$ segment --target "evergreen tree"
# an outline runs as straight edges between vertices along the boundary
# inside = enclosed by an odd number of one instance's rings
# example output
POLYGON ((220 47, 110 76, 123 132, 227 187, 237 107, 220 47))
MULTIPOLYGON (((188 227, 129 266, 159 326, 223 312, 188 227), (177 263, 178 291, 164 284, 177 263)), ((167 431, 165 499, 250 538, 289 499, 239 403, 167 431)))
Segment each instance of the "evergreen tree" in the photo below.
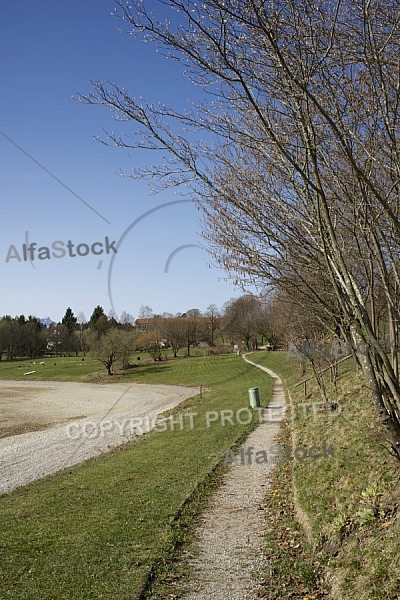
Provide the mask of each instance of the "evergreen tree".
POLYGON ((89 326, 91 326, 95 325, 99 318, 103 316, 105 317, 105 314, 103 308, 99 305, 94 309, 89 322, 89 326))
POLYGON ((62 324, 66 326, 70 334, 76 329, 77 319, 72 310, 70 307, 68 307, 64 316, 62 320, 62 324))

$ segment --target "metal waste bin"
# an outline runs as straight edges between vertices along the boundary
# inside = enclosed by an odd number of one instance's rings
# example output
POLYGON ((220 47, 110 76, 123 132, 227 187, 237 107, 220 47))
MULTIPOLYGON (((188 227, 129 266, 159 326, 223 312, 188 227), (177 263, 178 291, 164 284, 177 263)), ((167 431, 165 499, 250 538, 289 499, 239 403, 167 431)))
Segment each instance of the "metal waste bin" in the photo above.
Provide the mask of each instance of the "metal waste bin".
POLYGON ((253 408, 260 407, 260 402, 259 391, 258 387, 248 388, 250 405, 253 408))

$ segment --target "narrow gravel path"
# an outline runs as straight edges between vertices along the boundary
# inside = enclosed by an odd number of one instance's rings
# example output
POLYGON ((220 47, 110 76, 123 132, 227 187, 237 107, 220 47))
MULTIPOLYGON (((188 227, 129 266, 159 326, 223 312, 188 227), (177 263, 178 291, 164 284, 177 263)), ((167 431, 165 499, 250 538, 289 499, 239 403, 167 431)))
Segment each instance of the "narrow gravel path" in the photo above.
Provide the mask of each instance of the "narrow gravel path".
MULTIPOLYGON (((269 411, 265 411, 264 420, 247 439, 243 446, 244 450, 253 446, 252 464, 248 465, 248 457, 244 459, 245 464, 241 466, 241 454, 237 454, 238 464, 232 464, 229 471, 225 476, 222 486, 218 489, 209 506, 202 516, 202 524, 197 531, 199 554, 189 562, 195 573, 189 585, 191 591, 183 597, 187 600, 255 600, 261 587, 257 582, 257 577, 263 569, 268 566, 262 551, 264 533, 267 527, 264 517, 262 502, 270 485, 270 476, 275 463, 271 462, 256 464, 254 458, 257 451, 267 450, 273 444, 280 427, 279 421, 266 421, 269 411)), ((252 362, 243 356, 244 360, 269 373, 274 379, 274 389, 273 398, 269 406, 283 406, 286 402, 282 381, 273 371, 252 362)))

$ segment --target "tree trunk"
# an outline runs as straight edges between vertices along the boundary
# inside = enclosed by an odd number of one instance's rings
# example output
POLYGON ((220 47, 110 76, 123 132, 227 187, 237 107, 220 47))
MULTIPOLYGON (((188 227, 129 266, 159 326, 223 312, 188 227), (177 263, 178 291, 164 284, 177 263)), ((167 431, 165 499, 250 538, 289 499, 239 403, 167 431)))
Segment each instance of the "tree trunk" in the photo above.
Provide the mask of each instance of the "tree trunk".
MULTIPOLYGON (((379 383, 376 372, 371 363, 369 351, 357 352, 357 357, 367 384, 367 386, 371 393, 374 406, 381 423, 386 431, 394 453, 400 461, 400 429, 399 422, 393 410, 393 404, 390 400, 385 392, 382 388, 383 381, 379 383)), ((352 325, 351 330, 353 342, 356 348, 364 343, 360 335, 352 325)))
POLYGON ((398 360, 398 348, 397 350, 398 337, 396 323, 393 311, 393 307, 389 306, 389 334, 391 354, 391 360, 394 373, 397 379, 399 375, 398 360))

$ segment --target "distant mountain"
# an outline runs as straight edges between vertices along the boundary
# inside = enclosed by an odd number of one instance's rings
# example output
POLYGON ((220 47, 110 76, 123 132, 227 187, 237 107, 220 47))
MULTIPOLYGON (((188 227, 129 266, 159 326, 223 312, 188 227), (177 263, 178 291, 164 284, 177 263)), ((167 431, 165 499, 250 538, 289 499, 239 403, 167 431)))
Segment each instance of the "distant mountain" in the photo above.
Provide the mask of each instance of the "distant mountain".
POLYGON ((48 327, 53 323, 55 323, 48 317, 44 318, 39 319, 40 322, 47 327, 48 327))

